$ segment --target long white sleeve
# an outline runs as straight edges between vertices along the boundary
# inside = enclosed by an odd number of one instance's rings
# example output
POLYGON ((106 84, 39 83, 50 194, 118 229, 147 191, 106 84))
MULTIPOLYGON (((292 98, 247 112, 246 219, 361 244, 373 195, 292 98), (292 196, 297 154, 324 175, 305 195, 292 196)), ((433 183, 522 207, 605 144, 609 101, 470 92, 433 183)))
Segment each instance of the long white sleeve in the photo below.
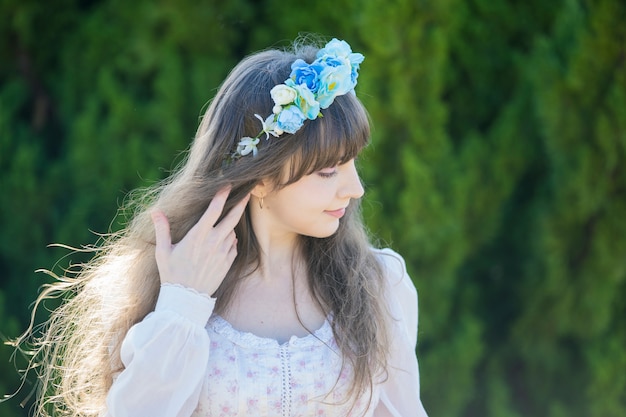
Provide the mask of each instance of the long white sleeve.
POLYGON ((383 384, 379 404, 374 413, 374 417, 423 417, 427 416, 421 401, 418 363, 415 351, 417 340, 418 310, 417 291, 406 270, 404 260, 396 253, 389 249, 384 249, 379 256, 386 270, 388 286, 387 291, 388 304, 392 317, 392 323, 390 354, 388 365, 388 378, 383 384))
POLYGON ((121 358, 125 368, 115 379, 107 397, 107 408, 106 417, 187 417, 192 414, 197 405, 209 358, 210 342, 205 326, 215 304, 215 300, 182 287, 166 285, 161 287, 155 310, 130 329, 122 343, 121 358))

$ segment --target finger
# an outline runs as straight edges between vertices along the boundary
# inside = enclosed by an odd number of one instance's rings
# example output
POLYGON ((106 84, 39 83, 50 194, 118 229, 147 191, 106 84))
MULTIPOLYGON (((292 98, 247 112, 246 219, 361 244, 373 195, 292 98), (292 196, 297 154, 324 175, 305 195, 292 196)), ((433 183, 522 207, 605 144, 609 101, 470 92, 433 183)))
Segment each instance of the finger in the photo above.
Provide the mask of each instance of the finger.
POLYGON ((228 256, 228 259, 232 266, 232 263, 235 259, 237 255, 237 243, 235 242, 230 249, 227 256, 228 256))
POLYGON ((237 254, 237 245, 238 241, 233 231, 233 236, 232 243, 227 254, 227 258, 230 263, 232 264, 237 254))
POLYGON ((234 230, 232 230, 228 237, 228 242, 229 240, 230 247, 234 246, 236 247, 238 239, 234 230))
POLYGON ((237 242, 237 240, 236 235, 234 231, 231 231, 228 235, 221 240, 220 247, 221 255, 223 255, 227 254, 231 250, 233 246, 236 246, 237 242))
POLYGON ((207 208, 204 213, 199 220, 197 224, 200 228, 205 229, 212 228, 216 223, 221 215, 231 189, 232 187, 228 186, 219 190, 215 195, 207 208))
POLYGON ((248 202, 250 198, 249 194, 235 205, 221 221, 215 227, 216 230, 226 233, 232 230, 237 225, 241 218, 248 202))
POLYGON ((155 252, 157 258, 169 253, 171 249, 171 236, 169 223, 167 218, 164 213, 159 210, 155 210, 151 212, 151 217, 155 230, 156 245, 155 252))

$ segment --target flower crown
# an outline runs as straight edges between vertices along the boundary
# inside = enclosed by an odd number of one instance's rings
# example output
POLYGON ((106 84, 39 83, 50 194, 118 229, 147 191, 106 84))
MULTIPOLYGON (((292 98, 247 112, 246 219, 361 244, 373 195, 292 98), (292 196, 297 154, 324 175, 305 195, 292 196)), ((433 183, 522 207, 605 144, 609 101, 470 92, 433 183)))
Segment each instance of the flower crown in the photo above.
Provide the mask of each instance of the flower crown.
POLYGON ((265 119, 258 114, 253 115, 261 121, 262 129, 256 137, 244 137, 238 142, 236 150, 228 157, 231 161, 251 153, 256 156, 259 139, 264 133, 266 141, 271 136, 278 137, 284 133, 292 134, 299 130, 307 119, 312 120, 322 116, 320 110, 328 108, 337 96, 353 93, 357 82, 359 66, 364 59, 363 55, 359 53, 353 53, 349 44, 341 40, 333 39, 317 52, 316 58, 310 65, 300 58, 291 64, 291 73, 288 79, 282 84, 277 85, 270 90, 270 94, 274 102, 273 113, 265 119))

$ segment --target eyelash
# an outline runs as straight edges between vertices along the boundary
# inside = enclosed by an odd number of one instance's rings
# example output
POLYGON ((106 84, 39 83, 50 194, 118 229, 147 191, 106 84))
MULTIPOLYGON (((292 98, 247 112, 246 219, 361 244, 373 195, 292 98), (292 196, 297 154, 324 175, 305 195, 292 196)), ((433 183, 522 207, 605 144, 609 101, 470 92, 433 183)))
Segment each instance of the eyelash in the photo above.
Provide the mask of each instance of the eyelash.
POLYGON ((334 177, 337 173, 336 169, 335 171, 329 172, 318 172, 318 175, 323 178, 330 178, 334 177))
MULTIPOLYGON (((317 173, 320 177, 325 178, 331 178, 338 174, 337 173, 336 167, 332 172, 328 172, 320 171, 317 173)), ((345 163, 349 162, 349 160, 344 162, 343 158, 342 160, 341 160, 336 164, 338 165, 342 165, 345 163)), ((355 162, 357 161, 357 157, 356 157, 354 158, 353 158, 355 162)))

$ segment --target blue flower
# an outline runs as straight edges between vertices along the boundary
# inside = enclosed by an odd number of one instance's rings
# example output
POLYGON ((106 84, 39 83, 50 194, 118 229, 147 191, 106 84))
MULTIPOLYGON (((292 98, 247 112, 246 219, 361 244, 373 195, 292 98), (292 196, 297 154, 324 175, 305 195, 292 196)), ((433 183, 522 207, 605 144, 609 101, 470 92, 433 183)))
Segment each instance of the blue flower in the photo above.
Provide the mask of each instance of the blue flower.
POLYGON ((353 53, 350 46, 347 42, 338 40, 334 38, 322 49, 317 54, 318 60, 323 59, 328 65, 335 66, 337 60, 332 58, 342 58, 350 62, 351 69, 351 81, 355 86, 357 82, 359 68, 364 59, 363 55, 359 53, 353 53))
POLYGON ((296 105, 290 105, 284 108, 277 116, 276 123, 276 128, 288 133, 292 134, 299 130, 303 123, 306 117, 303 113, 296 105))
POLYGON ((352 65, 362 63, 364 59, 363 55, 359 53, 353 53, 350 46, 347 42, 338 40, 334 38, 329 42, 327 43, 325 47, 318 51, 317 58, 320 58, 326 55, 348 59, 352 65))
POLYGON ((313 63, 317 63, 322 67, 322 71, 325 67, 331 66, 329 67, 337 67, 345 64, 346 63, 345 58, 343 59, 337 57, 329 56, 327 55, 316 59, 313 63))
POLYGON ((356 86, 358 77, 359 64, 354 64, 354 62, 351 66, 351 79, 354 85, 356 86))
POLYGON ((334 37, 331 41, 326 44, 324 48, 320 49, 317 54, 317 57, 321 57, 327 55, 346 57, 351 53, 352 53, 350 45, 346 41, 341 41, 335 38, 334 37))
POLYGON ((319 73, 322 68, 318 65, 310 65, 301 59, 297 59, 291 66, 292 71, 289 78, 294 82, 295 85, 299 85, 304 84, 312 93, 316 93, 319 86, 319 79, 318 81, 319 73))
MULTIPOLYGON (((342 65, 334 66, 327 66, 320 75, 320 86, 317 93, 317 100, 323 110, 329 107, 337 96, 346 94, 354 89, 355 83, 352 79, 352 69, 350 63, 346 60, 340 64, 342 65)), ((335 63, 335 59, 331 62, 335 63)))
POLYGON ((293 102, 302 112, 307 119, 314 120, 319 115, 320 105, 316 99, 314 93, 310 91, 305 84, 296 85, 293 80, 289 79, 284 84, 294 89, 297 93, 296 97, 293 102))

